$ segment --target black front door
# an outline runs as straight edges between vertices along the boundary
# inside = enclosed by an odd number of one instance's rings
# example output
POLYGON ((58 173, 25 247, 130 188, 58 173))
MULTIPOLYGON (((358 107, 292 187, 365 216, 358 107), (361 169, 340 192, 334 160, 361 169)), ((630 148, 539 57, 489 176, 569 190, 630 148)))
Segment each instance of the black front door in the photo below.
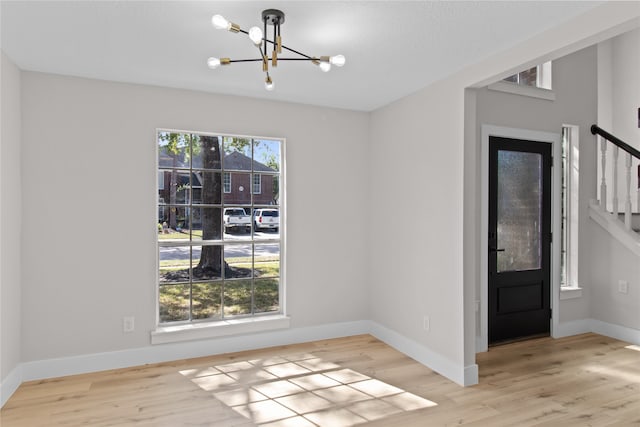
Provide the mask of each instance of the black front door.
POLYGON ((550 306, 551 204, 551 143, 529 141, 490 136, 489 141, 489 199, 488 272, 489 344, 535 335, 549 334, 551 313, 550 306))

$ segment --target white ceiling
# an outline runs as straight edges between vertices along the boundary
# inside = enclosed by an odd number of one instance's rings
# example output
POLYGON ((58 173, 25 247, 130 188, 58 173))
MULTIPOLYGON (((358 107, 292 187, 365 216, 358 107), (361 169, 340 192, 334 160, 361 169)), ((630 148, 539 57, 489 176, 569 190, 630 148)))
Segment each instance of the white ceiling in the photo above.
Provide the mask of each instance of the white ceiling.
POLYGON ((274 1, 1 1, 1 47, 21 69, 100 79, 188 89, 366 111, 370 111, 413 92, 464 67, 503 50, 588 10, 601 2, 569 1, 274 1), (287 15, 282 30, 283 44, 312 56, 345 54, 347 65, 324 73, 308 62, 283 62, 271 73, 277 88, 272 93, 264 90, 264 75, 259 63, 234 64, 214 70, 207 69, 206 60, 211 56, 239 59, 256 57, 257 51, 245 35, 214 29, 211 24, 212 15, 218 13, 245 29, 261 23, 261 10, 270 8, 280 9, 287 15))

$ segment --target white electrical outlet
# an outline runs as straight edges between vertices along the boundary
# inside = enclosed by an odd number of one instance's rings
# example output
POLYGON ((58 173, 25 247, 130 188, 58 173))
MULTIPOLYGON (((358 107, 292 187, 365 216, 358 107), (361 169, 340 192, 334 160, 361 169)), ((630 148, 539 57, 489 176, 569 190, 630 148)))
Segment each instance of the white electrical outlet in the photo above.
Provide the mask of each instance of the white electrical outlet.
POLYGON ((624 280, 619 280, 618 285, 618 291, 621 293, 627 294, 628 292, 628 282, 624 280))
POLYGON ((429 332, 430 330, 430 320, 429 316, 425 315, 423 319, 423 327, 426 332, 429 332))
POLYGON ((134 331, 135 325, 135 318, 132 316, 128 317, 124 317, 123 320, 123 332, 125 333, 129 333, 134 331))

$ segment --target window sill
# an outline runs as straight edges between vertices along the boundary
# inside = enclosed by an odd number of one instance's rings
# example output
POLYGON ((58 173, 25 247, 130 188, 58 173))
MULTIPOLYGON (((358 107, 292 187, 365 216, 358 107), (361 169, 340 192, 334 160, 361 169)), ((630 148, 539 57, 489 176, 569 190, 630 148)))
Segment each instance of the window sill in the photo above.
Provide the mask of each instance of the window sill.
POLYGON ((250 318, 234 319, 222 321, 170 326, 158 326, 156 330, 151 332, 151 344, 161 344, 186 341, 237 335, 280 329, 285 329, 290 327, 290 318, 283 315, 269 315, 267 316, 259 316, 250 318))
POLYGON ((488 89, 507 93, 530 97, 542 99, 551 101, 555 101, 555 93, 551 90, 542 88, 520 85, 513 83, 501 81, 488 85, 488 89))
POLYGON ((582 295, 582 288, 580 287, 562 287, 560 293, 560 300, 564 300, 580 298, 582 295))

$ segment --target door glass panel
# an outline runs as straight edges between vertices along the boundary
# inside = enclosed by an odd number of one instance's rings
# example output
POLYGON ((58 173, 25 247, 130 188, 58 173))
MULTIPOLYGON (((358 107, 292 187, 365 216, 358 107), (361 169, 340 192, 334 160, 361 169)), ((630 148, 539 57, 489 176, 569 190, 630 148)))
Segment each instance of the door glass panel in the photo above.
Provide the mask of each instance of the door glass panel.
POLYGON ((504 250, 497 253, 497 272, 533 270, 541 268, 541 250, 542 238, 541 234, 542 212, 542 154, 534 153, 498 150, 497 217, 497 244, 499 248, 504 250))

